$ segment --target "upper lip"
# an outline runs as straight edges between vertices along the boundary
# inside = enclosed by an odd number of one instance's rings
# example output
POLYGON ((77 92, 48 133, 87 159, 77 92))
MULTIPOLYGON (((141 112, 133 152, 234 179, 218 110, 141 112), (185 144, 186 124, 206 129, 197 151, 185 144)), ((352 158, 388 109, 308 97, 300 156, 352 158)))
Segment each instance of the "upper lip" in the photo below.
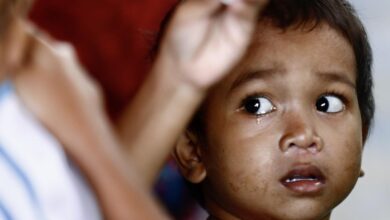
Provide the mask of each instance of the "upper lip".
POLYGON ((297 165, 299 166, 295 166, 284 175, 280 180, 282 184, 287 184, 292 182, 304 180, 307 181, 315 181, 321 183, 325 183, 326 179, 324 174, 323 173, 317 166, 313 165, 297 165))

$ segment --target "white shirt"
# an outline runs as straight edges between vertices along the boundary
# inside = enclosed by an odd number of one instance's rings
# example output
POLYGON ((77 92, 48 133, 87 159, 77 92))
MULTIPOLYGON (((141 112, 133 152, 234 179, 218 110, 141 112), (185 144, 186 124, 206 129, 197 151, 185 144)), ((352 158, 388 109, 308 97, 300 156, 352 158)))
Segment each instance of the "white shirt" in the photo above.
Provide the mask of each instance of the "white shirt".
POLYGON ((0 84, 0 220, 98 220, 102 219, 95 197, 77 169, 66 156, 60 144, 37 120, 25 107, 18 97, 10 81, 0 84))

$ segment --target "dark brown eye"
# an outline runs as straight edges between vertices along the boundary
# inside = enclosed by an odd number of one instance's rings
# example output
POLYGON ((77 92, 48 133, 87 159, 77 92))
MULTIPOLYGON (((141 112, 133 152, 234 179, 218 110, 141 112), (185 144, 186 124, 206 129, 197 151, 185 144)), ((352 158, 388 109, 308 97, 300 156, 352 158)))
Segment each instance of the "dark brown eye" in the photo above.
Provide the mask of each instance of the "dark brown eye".
POLYGON ((345 106, 342 100, 336 96, 332 95, 324 95, 326 96, 321 96, 316 102, 316 107, 317 111, 329 113, 334 113, 341 112, 344 108, 345 106))
POLYGON ((245 111, 251 114, 258 115, 263 115, 268 113, 274 110, 275 107, 273 105, 267 98, 263 97, 250 97, 245 100, 243 104, 243 109, 244 107, 245 111))

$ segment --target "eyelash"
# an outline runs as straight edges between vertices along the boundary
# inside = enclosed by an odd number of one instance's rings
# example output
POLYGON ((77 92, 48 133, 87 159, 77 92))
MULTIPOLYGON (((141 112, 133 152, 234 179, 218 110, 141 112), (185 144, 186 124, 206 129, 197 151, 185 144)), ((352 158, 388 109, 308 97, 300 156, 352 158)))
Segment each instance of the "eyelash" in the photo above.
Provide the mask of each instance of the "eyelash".
MULTIPOLYGON (((236 111, 241 112, 241 111, 245 111, 245 105, 249 100, 259 98, 264 98, 270 101, 273 106, 273 104, 269 97, 263 93, 254 92, 256 93, 251 93, 245 96, 240 103, 236 111)), ((245 113, 247 114, 255 117, 258 118, 262 117, 270 113, 275 110, 276 110, 276 107, 273 107, 272 111, 264 114, 259 114, 257 115, 251 114, 247 112, 245 113)))
MULTIPOLYGON (((342 101, 346 108, 348 106, 349 102, 349 101, 346 95, 342 92, 334 90, 329 90, 319 95, 316 99, 317 101, 320 97, 327 96, 333 96, 338 98, 342 101)), ((245 96, 240 103, 237 109, 237 111, 243 111, 246 103, 248 100, 256 98, 262 98, 260 97, 267 98, 268 100, 272 100, 266 95, 264 95, 264 93, 254 92, 255 93, 250 93, 245 96)), ((264 115, 256 115, 256 117, 260 117, 264 115)), ((314 104, 316 103, 315 101, 314 104)))
POLYGON ((338 98, 342 101, 345 106, 348 106, 349 102, 349 101, 345 94, 339 91, 334 90, 330 90, 326 92, 321 94, 322 95, 319 95, 317 99, 323 96, 334 96, 338 98))
POLYGON ((262 97, 269 99, 269 97, 261 93, 255 92, 254 93, 250 93, 246 95, 245 94, 245 98, 243 98, 239 105, 239 109, 242 109, 243 108, 245 103, 250 99, 262 97))

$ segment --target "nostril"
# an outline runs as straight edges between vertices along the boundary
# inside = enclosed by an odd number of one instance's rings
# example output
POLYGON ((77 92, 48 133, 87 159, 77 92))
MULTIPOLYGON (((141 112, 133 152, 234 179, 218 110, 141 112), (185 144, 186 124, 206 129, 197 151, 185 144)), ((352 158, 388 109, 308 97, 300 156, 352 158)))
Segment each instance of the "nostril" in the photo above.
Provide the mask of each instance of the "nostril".
POLYGON ((315 135, 313 138, 313 144, 315 144, 314 148, 312 148, 316 150, 316 152, 322 151, 324 143, 323 144, 323 140, 319 135, 315 135))
POLYGON ((317 132, 316 126, 308 117, 300 115, 291 115, 286 122, 286 126, 281 134, 279 142, 279 146, 282 151, 286 151, 290 149, 299 149, 307 151, 314 153, 318 152, 322 150, 322 139, 317 132))
POLYGON ((316 153, 322 150, 322 142, 321 138, 316 135, 285 135, 280 141, 280 147, 282 151, 287 151, 291 149, 295 149, 304 150, 305 152, 316 153))
POLYGON ((319 145, 315 143, 312 143, 307 149, 308 151, 314 154, 315 153, 319 152, 320 150, 319 145))

